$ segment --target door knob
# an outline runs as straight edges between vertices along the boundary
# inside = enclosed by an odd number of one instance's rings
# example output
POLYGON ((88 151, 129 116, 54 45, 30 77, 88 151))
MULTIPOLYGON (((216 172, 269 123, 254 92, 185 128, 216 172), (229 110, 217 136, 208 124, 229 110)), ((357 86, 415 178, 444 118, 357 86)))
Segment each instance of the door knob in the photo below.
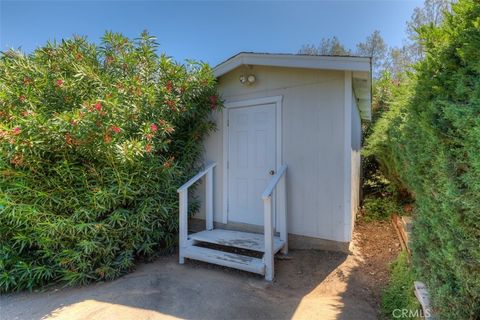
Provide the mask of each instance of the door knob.
POLYGON ((275 173, 275 171, 274 170, 270 170, 269 173, 270 175, 274 175, 275 173))

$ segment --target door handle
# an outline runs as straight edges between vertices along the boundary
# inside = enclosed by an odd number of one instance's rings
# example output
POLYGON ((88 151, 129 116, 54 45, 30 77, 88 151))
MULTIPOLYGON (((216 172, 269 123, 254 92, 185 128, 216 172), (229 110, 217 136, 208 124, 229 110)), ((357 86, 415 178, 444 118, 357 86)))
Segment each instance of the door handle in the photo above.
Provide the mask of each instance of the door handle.
POLYGON ((270 175, 274 175, 275 173, 275 171, 274 170, 270 170, 269 173, 270 175))

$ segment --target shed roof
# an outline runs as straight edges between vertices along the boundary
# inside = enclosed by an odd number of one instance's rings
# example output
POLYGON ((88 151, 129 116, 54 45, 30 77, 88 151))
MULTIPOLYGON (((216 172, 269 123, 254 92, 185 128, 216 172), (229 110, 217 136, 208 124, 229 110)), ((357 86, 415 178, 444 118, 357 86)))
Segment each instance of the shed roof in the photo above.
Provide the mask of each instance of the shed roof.
POLYGON ((372 82, 371 77, 371 58, 367 57, 349 56, 304 55, 302 54, 279 54, 246 52, 240 52, 214 67, 213 72, 216 77, 219 77, 242 65, 255 65, 279 67, 302 68, 311 69, 334 70, 352 71, 353 78, 352 80, 353 90, 362 119, 371 120, 371 86, 372 82))

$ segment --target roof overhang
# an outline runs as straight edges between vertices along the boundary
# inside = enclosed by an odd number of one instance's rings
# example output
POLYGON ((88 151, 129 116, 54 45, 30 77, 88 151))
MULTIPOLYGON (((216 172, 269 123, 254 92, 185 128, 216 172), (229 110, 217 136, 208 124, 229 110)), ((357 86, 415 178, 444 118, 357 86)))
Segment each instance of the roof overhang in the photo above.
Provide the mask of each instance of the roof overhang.
POLYGON ((282 67, 291 68, 319 69, 324 70, 352 71, 353 78, 352 81, 353 89, 362 120, 371 120, 371 59, 367 57, 339 56, 321 56, 293 54, 278 54, 256 53, 243 52, 234 56, 214 67, 213 72, 214 76, 218 78, 242 65, 282 67))

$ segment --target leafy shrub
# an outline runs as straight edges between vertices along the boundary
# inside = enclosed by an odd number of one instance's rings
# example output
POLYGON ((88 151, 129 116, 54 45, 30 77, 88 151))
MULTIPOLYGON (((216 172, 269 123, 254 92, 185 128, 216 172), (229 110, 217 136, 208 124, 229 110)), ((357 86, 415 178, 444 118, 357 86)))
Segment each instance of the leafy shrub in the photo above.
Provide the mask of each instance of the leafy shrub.
POLYGON ((208 116, 219 102, 214 78, 209 67, 202 63, 177 64, 165 55, 157 56, 155 40, 145 32, 133 42, 119 34, 106 33, 99 47, 79 37, 41 47, 28 56, 14 51, 3 53, 0 61, 0 291, 24 289, 59 281, 80 285, 93 280, 112 279, 131 269, 136 258, 151 258, 158 250, 170 248, 176 240, 178 206, 176 188, 196 171, 197 161, 202 149, 200 140, 214 128, 208 116))
POLYGON ((397 214, 402 213, 401 208, 397 202, 393 197, 383 197, 369 196, 364 199, 363 207, 363 211, 364 215, 363 217, 365 221, 381 220, 385 220, 391 217, 392 214, 397 214))
POLYGON ((389 319, 395 319, 400 310, 408 310, 410 315, 420 314, 418 311, 420 306, 414 294, 414 285, 415 277, 409 265, 406 252, 401 252, 395 261, 391 264, 391 273, 388 285, 382 293, 381 308, 384 316, 389 319))
POLYGON ((412 80, 399 87, 389 110, 377 124, 368 142, 368 152, 375 155, 388 179, 406 187, 416 199, 416 217, 414 221, 412 236, 413 261, 416 270, 429 287, 435 309, 442 319, 480 319, 480 151, 480 2, 471 0, 462 0, 453 5, 453 14, 447 14, 440 27, 425 26, 420 30, 420 37, 426 50, 426 58, 418 64, 412 80))

